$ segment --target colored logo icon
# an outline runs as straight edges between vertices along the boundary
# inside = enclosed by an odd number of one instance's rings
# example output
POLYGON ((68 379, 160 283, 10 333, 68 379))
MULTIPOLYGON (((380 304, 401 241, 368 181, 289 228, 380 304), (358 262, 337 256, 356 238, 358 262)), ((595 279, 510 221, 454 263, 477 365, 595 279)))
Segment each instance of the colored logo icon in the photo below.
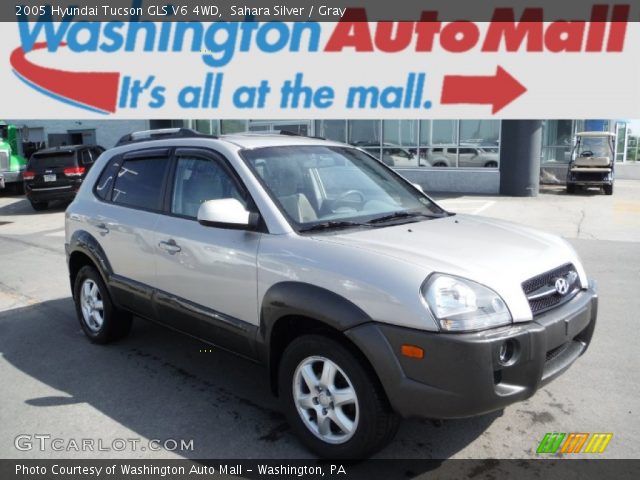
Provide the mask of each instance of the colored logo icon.
POLYGON ((554 432, 550 433, 546 433, 538 447, 536 453, 541 454, 559 454, 598 453, 603 453, 607 447, 613 435, 612 433, 559 433, 554 432))

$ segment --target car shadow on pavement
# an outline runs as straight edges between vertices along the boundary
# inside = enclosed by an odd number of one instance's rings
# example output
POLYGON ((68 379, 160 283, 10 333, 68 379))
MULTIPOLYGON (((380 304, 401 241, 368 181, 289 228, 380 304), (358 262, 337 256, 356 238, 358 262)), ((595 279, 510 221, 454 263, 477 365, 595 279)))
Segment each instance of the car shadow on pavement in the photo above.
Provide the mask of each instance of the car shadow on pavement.
POLYGON ((577 189, 574 193, 568 194, 564 185, 541 185, 539 189, 539 193, 542 194, 564 196, 584 196, 588 197, 595 196, 604 195, 601 189, 594 188, 584 189, 577 189))
POLYGON ((23 196, 16 196, 14 197, 17 201, 0 207, 0 216, 32 215, 37 215, 62 212, 66 209, 69 204, 69 201, 58 201, 58 200, 50 202, 50 206, 46 210, 38 211, 34 210, 27 199, 23 196))
MULTIPOLYGON (((313 458, 294 437, 279 410, 278 401, 271 394, 264 369, 248 361, 206 345, 192 338, 137 318, 131 333, 126 339, 106 346, 91 344, 85 337, 76 318, 72 299, 64 298, 0 312, 0 362, 4 361, 19 370, 17 381, 13 378, 12 398, 21 399, 3 404, 4 415, 17 420, 2 427, 11 438, 24 433, 49 433, 53 436, 62 431, 75 438, 85 436, 87 431, 110 444, 111 440, 107 435, 130 438, 131 432, 145 439, 193 441, 193 450, 173 452, 185 458, 253 458, 296 459, 313 458), (32 409, 50 409, 44 422, 29 421, 31 416, 43 419, 43 414, 32 409), (69 415, 69 406, 82 406, 69 415), (42 395, 32 395, 34 391, 42 391, 42 395), (101 414, 112 420, 106 422, 101 414)), ((377 458, 416 459, 448 459, 479 437, 501 413, 495 413, 472 419, 445 422, 441 425, 428 421, 406 420, 391 445, 378 454, 377 458)), ((118 452, 107 452, 103 458, 118 458, 118 452)), ((155 455, 126 452, 128 457, 155 455)), ((404 474, 402 462, 397 462, 398 475, 404 474)), ((15 452, 1 452, 2 456, 11 458, 15 452)))

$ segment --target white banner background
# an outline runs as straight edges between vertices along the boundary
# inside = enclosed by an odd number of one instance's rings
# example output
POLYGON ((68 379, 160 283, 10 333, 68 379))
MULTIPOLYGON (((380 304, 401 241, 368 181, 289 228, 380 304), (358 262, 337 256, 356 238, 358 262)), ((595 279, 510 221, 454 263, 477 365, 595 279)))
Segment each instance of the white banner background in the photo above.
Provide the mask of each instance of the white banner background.
MULTIPOLYGON (((411 48, 399 53, 357 53, 350 49, 340 53, 306 52, 260 53, 253 43, 251 52, 236 52, 229 64, 219 68, 208 67, 203 61, 200 52, 164 53, 74 53, 63 47, 56 53, 33 51, 26 57, 35 64, 63 70, 84 71, 108 71, 143 79, 150 75, 156 75, 156 84, 167 86, 165 106, 151 109, 146 104, 150 97, 143 97, 138 108, 121 108, 105 118, 236 118, 269 119, 308 118, 322 119, 341 118, 603 118, 640 118, 640 22, 628 24, 624 51, 620 53, 539 53, 518 52, 482 53, 479 46, 468 53, 448 53, 437 46, 432 53, 415 53, 411 48), (444 75, 493 76, 500 65, 529 90, 493 116, 490 105, 440 105, 440 95, 444 75), (427 73, 425 96, 433 102, 432 109, 345 109, 348 88, 354 86, 403 86, 410 72, 427 73), (297 72, 304 73, 304 84, 314 88, 326 85, 334 88, 336 94, 333 106, 325 109, 280 108, 280 87, 285 80, 292 80, 297 72), (224 73, 224 78, 220 108, 183 109, 176 101, 179 90, 187 85, 201 85, 208 72, 224 73), (240 109, 233 105, 232 94, 239 86, 258 86, 260 80, 268 80, 272 88, 264 109, 240 109)), ((11 52, 21 45, 17 23, 2 23, 3 39, 0 49, 4 67, 0 71, 3 94, 1 111, 4 118, 30 118, 53 119, 106 117, 52 99, 24 84, 13 72, 9 60, 11 52)), ((321 51, 336 24, 323 23, 320 45, 321 51)), ((489 24, 479 23, 483 33, 489 24)))

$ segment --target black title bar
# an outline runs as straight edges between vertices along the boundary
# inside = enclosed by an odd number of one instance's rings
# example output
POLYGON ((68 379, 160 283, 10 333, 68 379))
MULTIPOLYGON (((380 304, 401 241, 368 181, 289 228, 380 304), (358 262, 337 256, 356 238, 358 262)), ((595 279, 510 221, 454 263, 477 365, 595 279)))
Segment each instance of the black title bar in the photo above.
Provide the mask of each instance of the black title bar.
POLYGON ((418 1, 414 0, 311 0, 279 0, 272 2, 261 0, 248 0, 244 1, 222 0, 66 0, 57 2, 42 0, 19 0, 15 2, 0 1, 0 22, 10 22, 24 20, 33 21, 44 18, 56 22, 71 18, 75 21, 197 21, 202 22, 225 21, 282 21, 291 22, 300 21, 335 22, 344 19, 365 19, 369 21, 418 21, 422 18, 441 21, 516 21, 520 20, 537 21, 640 21, 640 2, 625 1, 537 0, 539 1, 505 0, 461 1, 443 0, 418 1), (627 12, 623 16, 613 12, 627 12))

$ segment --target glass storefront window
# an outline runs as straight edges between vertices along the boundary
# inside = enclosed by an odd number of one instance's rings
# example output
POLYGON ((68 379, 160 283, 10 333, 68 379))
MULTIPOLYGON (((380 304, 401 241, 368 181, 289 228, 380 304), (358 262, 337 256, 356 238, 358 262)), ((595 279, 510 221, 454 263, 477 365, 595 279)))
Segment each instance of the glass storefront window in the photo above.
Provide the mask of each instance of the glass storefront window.
POLYGON ((391 166, 400 167, 418 167, 418 129, 419 125, 417 121, 409 120, 385 120, 383 123, 383 149, 382 156, 383 162, 391 166))
POLYGON ((374 147, 380 148, 381 139, 380 136, 380 120, 348 120, 348 143, 356 146, 373 148, 374 147))
POLYGON ((500 126, 500 121, 494 120, 462 120, 459 127, 460 145, 458 152, 458 167, 463 168, 498 168, 499 162, 500 126))
POLYGON ((433 145, 442 145, 457 144, 458 133, 457 131, 458 121, 454 120, 437 120, 432 122, 432 127, 431 140, 433 145))
POLYGON ((500 120, 343 120, 292 120, 288 121, 276 120, 191 120, 189 126, 201 132, 214 135, 239 133, 248 131, 267 132, 285 130, 302 135, 313 135, 358 146, 391 167, 406 168, 426 167, 471 168, 498 168, 500 151, 500 120))
POLYGON ((625 149, 627 141, 627 124, 624 122, 618 122, 616 125, 616 133, 617 135, 615 147, 615 153, 616 151, 615 160, 617 162, 625 162, 625 149))
POLYGON ((315 123, 315 135, 331 140, 342 142, 346 142, 347 138, 346 131, 347 133, 347 122, 344 120, 317 120, 315 123))
POLYGON ((409 167, 490 168, 498 168, 499 164, 501 122, 497 120, 419 120, 397 120, 389 121, 385 120, 382 125, 383 135, 382 158, 387 164, 402 167, 409 167))
POLYGON ((195 123, 195 128, 198 132, 209 135, 212 134, 212 121, 210 120, 196 120, 195 123))
POLYGON ((544 122, 543 131, 542 163, 569 163, 573 144, 573 138, 575 129, 573 120, 549 120, 544 122))
POLYGON ((221 134, 228 134, 245 132, 248 130, 247 125, 247 120, 220 120, 221 134))

